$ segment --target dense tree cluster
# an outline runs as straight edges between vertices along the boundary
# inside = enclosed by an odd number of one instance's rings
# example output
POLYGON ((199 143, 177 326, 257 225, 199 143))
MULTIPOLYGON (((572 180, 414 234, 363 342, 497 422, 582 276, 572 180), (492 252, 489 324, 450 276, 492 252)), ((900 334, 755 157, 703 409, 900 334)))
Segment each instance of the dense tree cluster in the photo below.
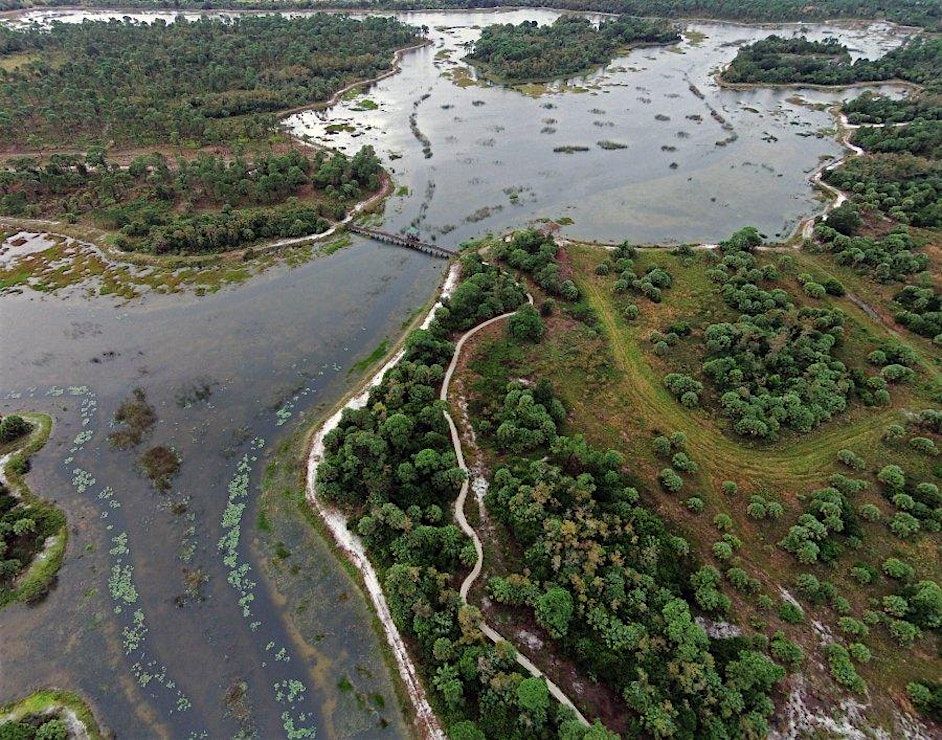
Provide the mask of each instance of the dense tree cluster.
POLYGON ((942 38, 915 38, 874 61, 863 57, 852 61, 848 48, 833 38, 812 42, 804 37, 785 38, 773 35, 742 47, 722 76, 731 83, 813 84, 836 85, 894 79, 900 79, 919 84, 937 83, 942 75, 942 38))
POLYGON ((895 302, 901 306, 901 310, 897 311, 894 316, 895 320, 915 333, 933 339, 936 344, 942 344, 942 294, 931 287, 906 286, 895 297, 895 302))
POLYGON ((265 137, 274 125, 270 113, 323 100, 347 83, 375 75, 390 68, 393 51, 416 41, 413 29, 392 18, 370 17, 359 20, 327 13, 291 18, 280 15, 246 15, 223 20, 207 18, 141 23, 130 20, 74 24, 53 22, 49 28, 32 27, 21 30, 0 27, 0 50, 37 54, 36 61, 0 73, 0 141, 33 147, 71 142, 76 146, 113 143, 149 146, 180 141, 200 144, 265 137))
MULTIPOLYGON (((461 284, 428 329, 414 332, 407 343, 405 356, 371 392, 365 408, 345 411, 340 425, 325 438, 326 453, 317 475, 319 495, 345 509, 384 575, 384 589, 396 622, 419 646, 429 684, 443 713, 451 738, 609 738, 604 728, 586 729, 550 698, 544 681, 522 675, 509 644, 492 645, 479 630, 476 609, 463 606, 456 589, 456 573, 474 561, 474 549, 452 520, 452 504, 464 477, 454 455, 438 389, 455 346, 448 340, 458 331, 524 304, 525 294, 503 271, 484 264, 476 254, 463 258, 461 284)), ((500 427, 527 449, 534 440, 527 435, 555 432, 545 421, 530 389, 515 387, 510 391, 500 427)), ((551 595, 544 608, 553 613, 558 607, 551 595)), ((551 412, 558 415, 562 407, 550 405, 551 412)))
POLYGON ((867 481, 851 478, 835 472, 829 480, 829 486, 814 491, 808 496, 805 513, 800 516, 796 524, 791 527, 783 540, 779 543, 782 548, 792 553, 803 564, 810 564, 819 561, 832 562, 843 552, 838 537, 860 537, 860 527, 850 499, 868 486, 867 481))
POLYGON ((3 718, 0 722, 0 739, 5 740, 67 740, 71 736, 69 723, 65 719, 58 716, 50 717, 50 713, 44 712, 34 714, 15 720, 3 718))
POLYGON ((855 381, 847 367, 833 357, 833 350, 842 341, 844 316, 840 311, 824 308, 797 307, 789 293, 774 285, 779 275, 771 264, 759 268, 756 258, 744 246, 754 245, 758 237, 754 229, 744 229, 722 244, 723 258, 710 272, 710 278, 720 284, 724 302, 739 314, 737 321, 710 324, 704 335, 708 357, 702 368, 704 375, 712 381, 721 395, 720 401, 723 414, 734 420, 733 430, 744 436, 775 439, 783 428, 806 432, 843 411, 855 387, 855 381))
POLYGON ((623 461, 618 452, 594 450, 581 436, 559 437, 553 443, 550 456, 532 460, 516 459, 497 471, 487 497, 488 508, 510 531, 523 552, 527 573, 493 578, 488 587, 497 602, 532 607, 536 621, 553 637, 566 639, 559 645, 590 673, 617 690, 631 709, 630 734, 730 737, 765 733, 772 706, 768 693, 785 672, 746 640, 712 641, 695 621, 686 597, 696 592, 699 604, 725 603, 716 582, 708 582, 695 567, 686 541, 670 533, 659 518, 644 507, 622 471, 623 461))
POLYGON ((98 151, 85 156, 55 155, 45 164, 29 159, 16 160, 9 169, 0 172, 0 211, 12 215, 86 217, 105 228, 119 230, 118 245, 125 249, 161 254, 219 252, 266 239, 308 235, 326 230, 329 220, 343 217, 346 204, 379 186, 381 167, 372 147, 365 147, 352 157, 320 151, 311 157, 294 150, 285 155, 265 155, 251 162, 203 154, 190 162, 181 158, 172 163, 159 153, 136 158, 126 169, 110 162, 98 151))
POLYGON ((503 242, 495 246, 494 253, 496 258, 504 260, 512 267, 529 273, 541 288, 551 294, 559 296, 571 301, 577 301, 580 296, 579 290, 571 279, 563 276, 556 258, 559 249, 552 237, 532 229, 517 231, 509 242, 503 242))
POLYGON ((626 16, 601 21, 598 26, 585 17, 564 15, 551 24, 542 26, 533 21, 526 21, 518 25, 502 24, 485 27, 467 59, 483 66, 485 71, 500 80, 513 82, 544 81, 576 74, 606 63, 622 48, 635 43, 673 43, 680 40, 677 29, 669 22, 626 16))
POLYGON ((883 237, 875 238, 845 234, 834 228, 836 219, 829 217, 827 221, 816 225, 815 236, 820 246, 833 255, 838 264, 851 267, 881 283, 903 282, 910 276, 928 268, 928 256, 920 248, 906 227, 897 227, 883 237))
POLYGON ((825 172, 825 180, 832 185, 849 193, 855 202, 863 207, 882 211, 897 221, 923 227, 937 227, 942 225, 942 162, 912 155, 908 153, 878 154, 850 159, 840 167, 825 172))
POLYGON ((19 415, 13 414, 9 414, 0 419, 0 444, 4 445, 16 441, 29 433, 32 428, 29 422, 19 415))
POLYGON ((904 126, 864 127, 856 131, 852 139, 853 143, 872 153, 905 153, 937 160, 942 159, 942 120, 915 120, 904 126))
MULTIPOLYGON (((554 0, 553 6, 560 9, 675 18, 718 18, 745 21, 774 22, 825 20, 836 18, 885 18, 902 24, 923 26, 937 29, 942 28, 942 10, 934 0, 818 0, 811 4, 805 0, 554 0)), ((331 6, 349 8, 378 7, 406 10, 429 8, 545 7, 540 0, 378 0, 332 0, 331 6)), ((280 10, 321 7, 320 0, 173 0, 172 7, 176 9, 197 9, 222 8, 280 10)), ((85 4, 95 7, 140 7, 153 10, 153 0, 86 0, 85 4)), ((34 0, 1 0, 0 8, 5 9, 36 6, 34 0)), ((72 0, 46 0, 42 4, 53 6, 72 4, 72 0)))
MULTIPOLYGON (((61 511, 39 500, 15 495, 4 481, 0 479, 0 607, 7 605, 14 598, 32 597, 37 594, 17 594, 15 581, 29 566, 37 554, 42 550, 47 538, 57 533, 64 526, 65 518, 61 511)), ((6 415, 0 422, 0 444, 12 444, 24 438, 32 428, 31 424, 18 415, 6 415)), ((26 472, 26 460, 21 456, 15 456, 5 462, 18 475, 26 472)))
POLYGON ((892 531, 903 539, 909 538, 922 529, 933 532, 942 531, 942 494, 937 484, 927 481, 920 481, 906 474, 900 466, 895 464, 889 464, 882 467, 877 476, 883 496, 896 507, 896 512, 887 522, 892 531))
POLYGON ((914 95, 900 99, 894 99, 867 91, 842 106, 849 123, 858 125, 903 123, 916 120, 935 121, 942 120, 942 99, 937 95, 914 95))

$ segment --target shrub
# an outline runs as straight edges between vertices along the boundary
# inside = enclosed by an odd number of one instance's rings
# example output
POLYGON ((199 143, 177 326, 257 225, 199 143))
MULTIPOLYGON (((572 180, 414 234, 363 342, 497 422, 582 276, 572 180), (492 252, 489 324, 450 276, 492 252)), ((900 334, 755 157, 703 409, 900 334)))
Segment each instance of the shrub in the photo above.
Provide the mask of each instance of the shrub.
POLYGON ((754 495, 750 498, 750 502, 746 510, 748 515, 752 518, 760 520, 765 518, 768 510, 766 505, 766 501, 762 496, 754 495))
POLYGON ((31 429, 31 424, 19 415, 12 414, 4 417, 0 421, 0 443, 5 444, 9 443, 29 433, 31 429))
POLYGON ((858 675, 851 661, 847 649, 835 642, 826 646, 825 651, 832 676, 843 686, 857 693, 863 693, 866 689, 866 685, 862 678, 858 675))
POLYGON ((888 526, 893 533, 901 539, 908 539, 915 535, 920 529, 919 521, 913 516, 905 512, 897 512, 891 519, 888 526))
POLYGON ((738 486, 735 482, 727 480, 723 482, 722 487, 723 493, 728 496, 733 496, 737 494, 738 490, 738 486))
POLYGON ((878 506, 871 503, 860 505, 858 512, 862 518, 868 521, 875 522, 880 521, 882 517, 882 513, 878 506))
POLYGON ((839 461, 846 466, 856 470, 863 470, 866 466, 865 461, 859 456, 850 450, 846 449, 841 449, 837 455, 839 461))
POLYGON ((847 650, 853 660, 859 663, 867 663, 872 659, 872 654, 868 647, 862 643, 858 642, 854 642, 848 646, 847 650))
POLYGON ((914 437, 909 440, 909 445, 912 449, 924 454, 931 456, 936 456, 939 454, 936 444, 932 439, 924 437, 914 437))
POLYGON ((508 324, 508 331, 511 337, 519 342, 540 342, 545 332, 545 328, 539 313, 529 304, 520 308, 510 318, 508 324))
POLYGON ((804 652, 800 646, 788 639, 782 631, 778 631, 774 634, 770 644, 770 651, 773 656, 793 669, 798 668, 804 659, 804 652))
POLYGON ((808 281, 803 286, 806 294, 811 298, 818 299, 824 298, 827 292, 824 286, 818 283, 812 281, 808 281))
POLYGON ((904 488, 906 483, 905 475, 899 466, 891 464, 883 467, 877 474, 877 479, 889 488, 900 489, 904 488))
POLYGON ((861 621, 849 616, 844 616, 839 618, 838 623, 839 629, 843 632, 858 637, 866 637, 869 633, 869 628, 861 621))
POLYGON ((907 692, 914 705, 922 712, 936 721, 942 721, 942 682, 933 682, 927 683, 913 682, 907 685, 907 692))
POLYGON ((900 559, 891 557, 886 559, 882 565, 882 569, 885 574, 892 578, 905 581, 911 578, 914 574, 914 570, 912 566, 900 559))
POLYGON ((673 455, 671 462, 672 467, 686 473, 696 473, 699 469, 698 465, 684 452, 679 452, 673 455))
POLYGON ((804 619, 804 612, 799 606, 790 601, 783 601, 778 608, 778 616, 784 621, 793 624, 801 623, 804 619))
POLYGON ((703 511, 704 507, 704 503, 702 499, 698 497, 694 496, 687 499, 685 502, 686 507, 691 511, 695 513, 699 513, 703 511))
POLYGON ((721 531, 726 532, 733 528, 733 521, 729 515, 724 513, 719 513, 714 517, 713 522, 714 526, 721 531))
POLYGON ((683 486, 683 480, 677 472, 672 468, 668 467, 661 470, 659 474, 659 479, 663 487, 667 490, 673 493, 679 492, 683 486))
POLYGON ((895 619, 890 621, 889 626, 889 630, 891 634, 897 641, 900 645, 905 647, 910 645, 920 636, 920 631, 918 627, 907 621, 900 619, 895 619))
POLYGON ((887 442, 894 442, 900 440, 905 434, 905 428, 899 424, 891 424, 885 429, 882 439, 887 442))

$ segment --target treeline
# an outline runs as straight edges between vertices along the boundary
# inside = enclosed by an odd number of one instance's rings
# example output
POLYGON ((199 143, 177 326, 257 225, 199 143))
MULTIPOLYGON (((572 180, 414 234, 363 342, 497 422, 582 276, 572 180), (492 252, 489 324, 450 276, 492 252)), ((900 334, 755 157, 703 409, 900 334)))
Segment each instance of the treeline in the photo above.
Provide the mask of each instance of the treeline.
POLYGON ((671 23, 622 15, 613 20, 603 20, 597 28, 587 17, 563 15, 551 24, 542 26, 533 21, 525 21, 518 25, 502 24, 485 27, 467 60, 484 65, 484 71, 503 81, 519 82, 530 81, 546 81, 575 74, 606 63, 622 48, 634 43, 674 43, 681 40, 677 30, 671 23))
POLYGON ((937 160, 942 159, 942 120, 914 120, 903 126, 867 127, 857 130, 852 138, 852 142, 871 153, 905 153, 937 160))
MULTIPOLYGON (((551 7, 574 11, 589 11, 675 18, 699 17, 755 22, 818 21, 838 18, 887 19, 898 23, 938 29, 942 26, 942 8, 932 0, 822 0, 812 3, 801 0, 554 0, 551 7)), ((87 0, 82 4, 91 7, 129 7, 203 10, 213 8, 284 10, 295 8, 318 8, 324 5, 316 0, 156 0, 87 0)), ((409 10, 431 8, 546 7, 540 0, 332 0, 331 6, 351 8, 382 8, 409 10)), ((47 0, 39 3, 22 0, 0 0, 0 9, 14 9, 23 7, 73 5, 72 0, 47 0)))
POLYGON ((390 68, 394 49, 416 42, 415 30, 391 18, 372 17, 356 20, 336 14, 318 14, 297 18, 274 15, 247 15, 224 20, 206 18, 142 23, 127 19, 76 24, 53 22, 48 29, 36 26, 20 30, 0 25, 0 54, 35 54, 34 60, 0 74, 0 143, 35 149, 69 142, 71 146, 110 145, 143 145, 188 142, 198 145, 265 137, 273 127, 275 112, 324 100, 347 83, 374 76, 390 68))
POLYGON ((320 151, 310 157, 295 150, 283 155, 267 155, 250 162, 242 158, 228 159, 203 153, 190 162, 181 158, 172 163, 160 153, 138 157, 126 168, 110 163, 99 150, 86 156, 54 155, 47 164, 30 159, 15 160, 10 168, 0 172, 0 211, 12 216, 64 216, 71 221, 86 217, 104 228, 120 231, 117 242, 121 248, 158 254, 217 252, 272 238, 301 236, 326 230, 329 220, 342 218, 348 203, 379 187, 381 167, 372 147, 365 147, 352 157, 320 151))
POLYGON ((937 83, 942 77, 942 38, 917 37, 875 60, 859 58, 852 62, 848 48, 832 37, 823 41, 809 41, 806 37, 785 38, 774 35, 740 48, 731 64, 723 73, 723 79, 731 83, 805 84, 838 85, 894 79, 899 79, 918 84, 937 83))
POLYGON ((462 282, 427 329, 414 331, 407 340, 404 357, 371 392, 365 408, 345 411, 339 426, 325 438, 325 457, 317 472, 318 494, 350 515, 350 525, 363 538, 371 558, 382 574, 383 588, 397 626, 415 644, 426 685, 450 737, 462 740, 494 738, 611 738, 603 727, 585 728, 550 696, 545 682, 522 673, 511 644, 492 644, 479 629, 481 616, 477 609, 463 604, 457 591, 460 576, 475 560, 472 543, 453 522, 453 504, 464 477, 455 457, 442 401, 437 400, 444 371, 454 352, 453 336, 483 320, 523 305, 525 292, 506 272, 483 263, 476 253, 462 258, 462 282))
POLYGON ((858 125, 903 123, 916 120, 929 121, 942 121, 942 97, 934 94, 913 95, 902 99, 894 99, 867 91, 856 98, 843 105, 842 109, 849 123, 858 125))
POLYGON ((898 221, 916 226, 935 227, 942 225, 942 162, 918 157, 908 153, 893 154, 878 154, 850 159, 840 167, 826 172, 824 179, 832 185, 851 194, 853 201, 864 208, 881 211, 898 221))

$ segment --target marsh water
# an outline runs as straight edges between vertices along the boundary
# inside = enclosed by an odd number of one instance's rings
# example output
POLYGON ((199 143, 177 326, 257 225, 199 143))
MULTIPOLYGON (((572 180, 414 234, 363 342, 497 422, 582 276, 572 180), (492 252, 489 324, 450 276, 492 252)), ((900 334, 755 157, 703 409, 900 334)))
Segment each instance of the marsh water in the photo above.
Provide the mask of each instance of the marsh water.
MULTIPOLYGON (((103 722, 121 736, 252 736, 408 736, 367 606, 326 545, 311 536, 278 543, 275 566, 304 598, 287 603, 265 578, 270 549, 258 547, 257 491, 269 452, 289 431, 334 405, 350 384, 350 370, 430 299, 442 276, 443 263, 418 253, 354 239, 350 246, 298 266, 277 265, 241 285, 209 295, 149 293, 126 302, 85 289, 50 294, 26 290, 0 296, 0 414, 19 409, 46 411, 57 421, 49 443, 34 459, 29 484, 66 510, 71 528, 67 556, 51 595, 35 606, 10 606, 0 614, 0 703, 49 685, 78 690, 90 699, 103 722), (139 450, 116 450, 106 442, 115 409, 137 387, 144 388, 160 420, 139 450), (134 462, 142 448, 163 443, 176 449, 183 463, 169 493, 157 492, 134 462)), ((694 23, 677 47, 639 49, 582 78, 522 92, 479 83, 460 60, 483 24, 555 19, 553 11, 525 10, 508 12, 406 13, 404 21, 429 27, 430 46, 405 54, 400 72, 323 114, 300 113, 285 122, 296 135, 349 150, 373 143, 400 187, 387 204, 384 229, 417 228, 423 237, 445 245, 541 219, 564 220, 564 234, 590 239, 659 243, 718 240, 744 224, 755 224, 770 236, 783 235, 819 206, 806 179, 823 158, 839 155, 828 112, 798 103, 795 90, 720 90, 710 75, 734 56, 737 45, 773 33, 795 33, 797 26, 752 28, 720 23, 694 23), (616 142, 625 149, 601 148, 599 141, 616 142), (553 152, 557 147, 584 147, 587 151, 553 152)), ((876 56, 903 40, 898 29, 878 25, 802 27, 811 37, 837 35, 861 55, 876 56)), ((26 19, 76 21, 115 13, 28 13, 26 19)), ((832 103, 845 97, 839 92, 800 91, 807 103, 832 103)))

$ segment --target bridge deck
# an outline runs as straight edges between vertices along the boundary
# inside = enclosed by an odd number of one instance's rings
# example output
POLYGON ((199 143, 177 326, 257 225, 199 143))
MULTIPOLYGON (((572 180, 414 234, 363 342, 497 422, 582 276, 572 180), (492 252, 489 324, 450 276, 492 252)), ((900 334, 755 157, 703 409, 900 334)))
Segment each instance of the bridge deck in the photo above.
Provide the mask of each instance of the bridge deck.
POLYGON ((400 235, 356 225, 351 224, 347 226, 349 231, 379 241, 409 248, 429 254, 436 257, 447 259, 457 256, 457 252, 444 247, 423 242, 400 235))

